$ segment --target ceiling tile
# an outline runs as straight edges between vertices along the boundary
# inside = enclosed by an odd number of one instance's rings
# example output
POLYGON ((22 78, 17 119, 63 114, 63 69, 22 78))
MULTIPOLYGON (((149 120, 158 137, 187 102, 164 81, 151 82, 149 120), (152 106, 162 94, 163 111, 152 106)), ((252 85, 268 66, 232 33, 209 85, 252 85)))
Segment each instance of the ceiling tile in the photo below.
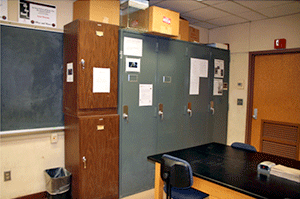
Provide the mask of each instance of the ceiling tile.
POLYGON ((199 20, 185 16, 186 15, 181 15, 181 17, 182 17, 187 20, 188 20, 190 24, 194 24, 198 22, 199 22, 199 20))
POLYGON ((204 0, 199 2, 207 5, 214 5, 219 4, 225 2, 221 0, 204 0))
POLYGON ((258 20, 267 19, 267 17, 258 13, 251 11, 249 12, 242 13, 236 14, 239 16, 250 21, 254 21, 258 20))
POLYGON ((213 7, 226 11, 230 13, 237 14, 239 13, 251 11, 249 9, 234 2, 229 1, 227 2, 215 5, 213 5, 213 7))
POLYGON ((213 24, 205 22, 200 22, 193 24, 193 25, 208 29, 211 29, 219 27, 218 25, 213 24))
POLYGON ((276 6, 283 4, 289 3, 293 1, 268 1, 270 0, 266 1, 245 1, 235 0, 234 2, 238 4, 240 4, 250 8, 254 10, 276 6))
POLYGON ((149 6, 152 6, 157 4, 158 3, 164 1, 162 0, 150 0, 149 2, 149 6))
POLYGON ((230 15, 229 14, 225 12, 221 11, 211 7, 204 7, 206 8, 197 9, 197 10, 185 13, 184 14, 184 15, 192 18, 199 19, 201 21, 206 21, 211 19, 218 18, 226 16, 230 15))
POLYGON ((207 7, 206 5, 199 3, 196 1, 187 0, 183 0, 179 1, 175 0, 176 1, 163 1, 159 3, 158 3, 155 5, 164 8, 166 8, 177 12, 182 13, 189 11, 190 11, 201 8, 207 7))
POLYGON ((221 26, 223 26, 235 24, 247 22, 247 20, 241 18, 236 16, 230 15, 232 16, 223 17, 207 21, 207 22, 221 26))
POLYGON ((280 5, 273 7, 271 7, 263 9, 260 9, 257 11, 269 17, 276 17, 298 13, 300 12, 300 4, 298 2, 294 2, 292 3, 280 5))

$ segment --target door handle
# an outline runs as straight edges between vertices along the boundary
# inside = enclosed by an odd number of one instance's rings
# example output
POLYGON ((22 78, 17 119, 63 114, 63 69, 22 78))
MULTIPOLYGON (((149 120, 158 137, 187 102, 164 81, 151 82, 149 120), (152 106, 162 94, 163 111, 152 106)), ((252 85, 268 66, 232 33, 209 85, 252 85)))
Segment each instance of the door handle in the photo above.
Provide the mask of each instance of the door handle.
POLYGON ((84 155, 82 159, 83 163, 83 168, 86 169, 86 161, 87 161, 85 156, 84 155))
POLYGON ((159 109, 158 114, 161 118, 162 121, 163 119, 163 113, 164 115, 163 110, 163 104, 159 103, 158 107, 159 105, 159 109))
POLYGON ((210 109, 212 113, 213 116, 215 112, 214 106, 214 102, 212 101, 210 101, 210 109))
POLYGON ((254 113, 252 117, 255 119, 257 119, 258 109, 256 107, 254 110, 254 113))
POLYGON ((125 104, 123 107, 123 116, 122 114, 123 119, 126 119, 128 124, 129 121, 128 108, 127 104, 126 106, 125 104))
POLYGON ((189 117, 192 117, 192 112, 191 103, 189 101, 188 106, 187 112, 189 115, 189 117))

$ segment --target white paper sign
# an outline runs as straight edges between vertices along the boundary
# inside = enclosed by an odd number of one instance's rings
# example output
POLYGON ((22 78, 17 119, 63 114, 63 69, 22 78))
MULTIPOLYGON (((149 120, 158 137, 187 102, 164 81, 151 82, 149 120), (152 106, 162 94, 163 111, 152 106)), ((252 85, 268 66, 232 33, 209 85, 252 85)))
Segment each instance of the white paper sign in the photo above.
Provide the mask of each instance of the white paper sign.
POLYGON ((93 93, 109 93, 110 91, 110 68, 98 68, 94 67, 93 70, 93 93))
POLYGON ((223 78, 224 78, 224 71, 225 73, 224 68, 224 60, 215 59, 214 62, 214 69, 215 69, 214 73, 214 77, 223 78))
POLYGON ((142 57, 143 41, 142 39, 131 38, 129 37, 124 37, 124 55, 135 56, 142 57))
POLYGON ((7 7, 7 0, 0 0, 0 20, 6 21, 8 20, 7 7))
POLYGON ((139 106, 152 106, 153 96, 153 85, 151 84, 140 84, 139 87, 139 106))
POLYGON ((213 95, 223 95, 223 79, 219 79, 215 78, 214 81, 213 95))
POLYGON ((126 58, 126 72, 140 72, 140 63, 141 59, 130 58, 126 58))
POLYGON ((19 9, 20 7, 19 14, 19 22, 22 23, 35 25, 55 28, 57 26, 56 21, 56 6, 43 4, 24 0, 19 0, 19 9))
POLYGON ((66 79, 67 77, 66 81, 69 82, 73 82, 74 80, 73 76, 74 78, 73 63, 67 63, 67 71, 66 72, 67 76, 66 79))
POLYGON ((189 94, 192 95, 199 95, 200 79, 198 78, 203 77, 207 78, 208 76, 208 60, 193 58, 191 58, 190 61, 190 83, 189 94))

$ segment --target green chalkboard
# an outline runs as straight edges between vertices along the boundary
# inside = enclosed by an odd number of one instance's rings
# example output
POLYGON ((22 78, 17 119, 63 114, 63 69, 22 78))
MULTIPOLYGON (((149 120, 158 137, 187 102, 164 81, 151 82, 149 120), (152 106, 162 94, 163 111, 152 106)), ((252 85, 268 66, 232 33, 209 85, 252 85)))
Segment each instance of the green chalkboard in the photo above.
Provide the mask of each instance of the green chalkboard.
POLYGON ((1 131, 54 127, 63 126, 62 98, 63 80, 63 33, 38 30, 2 25, 0 26, 1 38, 1 63, 0 61, 1 72, 1 131))

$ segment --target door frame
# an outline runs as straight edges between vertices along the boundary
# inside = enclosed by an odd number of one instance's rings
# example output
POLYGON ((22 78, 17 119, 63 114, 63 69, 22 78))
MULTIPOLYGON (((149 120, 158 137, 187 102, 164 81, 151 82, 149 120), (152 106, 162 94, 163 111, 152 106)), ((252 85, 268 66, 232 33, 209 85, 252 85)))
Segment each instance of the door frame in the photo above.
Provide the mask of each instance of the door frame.
POLYGON ((252 117, 253 111, 253 99, 254 87, 255 67, 255 57, 259 55, 272 55, 281 54, 296 53, 300 53, 300 48, 294 48, 292 49, 287 49, 273 50, 261 51, 257 51, 249 52, 249 58, 248 77, 248 90, 247 103, 246 120, 245 139, 245 143, 250 144, 251 144, 252 117))

